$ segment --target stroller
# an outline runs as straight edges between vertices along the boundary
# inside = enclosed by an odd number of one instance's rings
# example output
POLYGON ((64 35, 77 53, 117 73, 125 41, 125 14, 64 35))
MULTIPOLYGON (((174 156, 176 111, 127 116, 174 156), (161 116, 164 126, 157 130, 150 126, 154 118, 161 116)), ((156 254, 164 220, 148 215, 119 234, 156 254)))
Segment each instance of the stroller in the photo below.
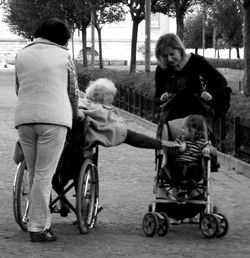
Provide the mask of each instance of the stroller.
MULTIPOLYGON (((149 206, 148 210, 143 219, 143 230, 146 236, 153 236, 156 232, 160 236, 165 236, 168 232, 170 225, 170 218, 172 219, 181 220, 193 218, 195 216, 199 216, 199 227, 202 233, 206 238, 221 237, 225 236, 228 232, 229 224, 227 219, 223 214, 219 213, 216 206, 212 207, 210 198, 211 188, 211 156, 210 150, 208 147, 200 159, 200 163, 202 167, 204 175, 203 179, 196 185, 195 189, 190 189, 180 185, 179 188, 182 195, 177 198, 173 198, 172 192, 174 187, 169 179, 162 177, 162 169, 168 161, 168 158, 164 150, 156 151, 155 162, 155 168, 156 172, 154 189, 155 199, 149 206), (195 196, 190 197, 191 190, 196 192, 195 196)), ((181 134, 181 125, 183 118, 166 121, 162 118, 158 126, 157 135, 160 139, 167 140, 174 140, 181 134)), ((164 113, 160 118, 167 116, 164 113)), ((196 109, 200 112, 202 109, 196 109)))

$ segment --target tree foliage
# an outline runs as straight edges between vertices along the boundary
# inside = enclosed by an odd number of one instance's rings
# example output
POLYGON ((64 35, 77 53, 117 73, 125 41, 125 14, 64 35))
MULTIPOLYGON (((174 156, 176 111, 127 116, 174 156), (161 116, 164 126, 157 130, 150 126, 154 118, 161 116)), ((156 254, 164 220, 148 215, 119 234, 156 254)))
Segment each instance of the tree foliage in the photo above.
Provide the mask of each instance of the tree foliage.
POLYGON ((177 33, 178 36, 182 39, 183 39, 184 27, 184 21, 185 17, 188 13, 193 11, 193 7, 198 5, 199 4, 211 4, 211 0, 161 0, 157 0, 155 4, 152 9, 153 12, 158 12, 162 13, 171 17, 176 17, 177 33))
MULTIPOLYGON (((185 19, 184 38, 183 37, 184 44, 186 48, 194 48, 197 54, 199 48, 202 48, 202 40, 203 25, 202 27, 203 21, 203 13, 201 12, 195 12, 197 13, 187 16, 185 19)), ((210 22, 206 23, 205 35, 206 39, 205 44, 205 48, 211 48, 213 44, 213 28, 210 22)))
POLYGON ((111 1, 109 2, 105 0, 97 0, 94 2, 92 2, 93 14, 93 18, 92 22, 93 22, 98 34, 99 50, 99 63, 100 69, 103 69, 102 48, 102 42, 101 31, 104 25, 110 23, 122 21, 124 21, 126 13, 121 3, 114 3, 111 1))
POLYGON ((132 29, 131 48, 130 71, 130 73, 132 73, 136 71, 136 58, 137 44, 138 30, 140 22, 145 19, 145 0, 121 0, 121 4, 122 3, 129 8, 129 12, 131 16, 131 18, 133 22, 132 29))
POLYGON ((9 24, 10 30, 18 35, 28 39, 32 41, 35 30, 41 22, 50 17, 63 17, 63 14, 58 6, 55 0, 10 0, 5 3, 4 7, 5 13, 4 20, 9 24))
POLYGON ((221 32, 221 35, 226 44, 228 48, 235 48, 237 49, 243 46, 243 35, 242 31, 243 21, 243 10, 241 1, 237 0, 215 0, 213 5, 210 8, 209 16, 212 21, 213 25, 217 30, 221 32))

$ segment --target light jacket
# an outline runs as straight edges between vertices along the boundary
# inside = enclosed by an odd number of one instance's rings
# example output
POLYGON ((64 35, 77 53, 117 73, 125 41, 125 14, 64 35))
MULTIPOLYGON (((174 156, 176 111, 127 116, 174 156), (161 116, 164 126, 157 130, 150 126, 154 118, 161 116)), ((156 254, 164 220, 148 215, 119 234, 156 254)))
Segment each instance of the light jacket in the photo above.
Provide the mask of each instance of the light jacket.
POLYGON ((37 123, 45 123, 61 125, 71 128, 72 124, 72 110, 67 90, 68 82, 68 58, 69 54, 67 49, 61 46, 47 40, 38 37, 34 42, 24 48, 17 54, 16 63, 16 72, 19 85, 18 92, 18 96, 15 114, 15 128, 22 124, 37 123))
POLYGON ((85 98, 79 98, 79 109, 83 110, 86 116, 85 121, 85 149, 88 149, 97 145, 101 145, 107 147, 115 146, 123 143, 126 137, 127 133, 127 127, 123 118, 119 114, 117 110, 113 107, 106 106, 98 103, 93 102, 85 98))

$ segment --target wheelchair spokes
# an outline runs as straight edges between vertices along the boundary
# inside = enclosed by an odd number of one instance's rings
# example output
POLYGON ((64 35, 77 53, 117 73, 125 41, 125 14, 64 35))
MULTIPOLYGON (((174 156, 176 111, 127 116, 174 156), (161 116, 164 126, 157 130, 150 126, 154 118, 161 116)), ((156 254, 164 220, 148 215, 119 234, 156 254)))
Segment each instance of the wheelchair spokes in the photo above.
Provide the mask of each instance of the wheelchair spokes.
POLYGON ((28 216, 29 208, 29 175, 26 166, 26 162, 24 161, 18 165, 15 177, 13 188, 13 204, 14 216, 16 221, 19 225, 22 230, 27 231, 28 216))
POLYGON ((76 214, 77 212, 78 225, 80 232, 84 234, 95 225, 96 221, 97 212, 98 204, 98 193, 99 189, 98 180, 98 176, 97 167, 93 164, 91 160, 87 159, 84 163, 81 169, 78 182, 77 193, 76 214))

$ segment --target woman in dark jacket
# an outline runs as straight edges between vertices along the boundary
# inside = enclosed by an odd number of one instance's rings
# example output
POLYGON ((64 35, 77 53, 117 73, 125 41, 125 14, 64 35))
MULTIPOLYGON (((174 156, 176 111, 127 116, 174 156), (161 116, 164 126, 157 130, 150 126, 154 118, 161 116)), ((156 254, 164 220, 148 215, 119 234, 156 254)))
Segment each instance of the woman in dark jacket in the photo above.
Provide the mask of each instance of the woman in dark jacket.
POLYGON ((226 88, 227 82, 223 75, 207 61, 204 57, 191 53, 186 53, 185 47, 180 39, 176 34, 169 33, 160 37, 156 46, 156 56, 158 63, 155 74, 155 98, 157 107, 169 100, 175 95, 182 92, 182 97, 174 102, 175 104, 171 105, 172 112, 169 115, 168 120, 183 117, 193 113, 203 114, 208 106, 214 106, 221 94, 222 90, 226 88), (201 108, 196 106, 199 101, 201 108), (194 102, 194 95, 198 99, 194 102), (202 108, 203 105, 204 111, 202 108))

